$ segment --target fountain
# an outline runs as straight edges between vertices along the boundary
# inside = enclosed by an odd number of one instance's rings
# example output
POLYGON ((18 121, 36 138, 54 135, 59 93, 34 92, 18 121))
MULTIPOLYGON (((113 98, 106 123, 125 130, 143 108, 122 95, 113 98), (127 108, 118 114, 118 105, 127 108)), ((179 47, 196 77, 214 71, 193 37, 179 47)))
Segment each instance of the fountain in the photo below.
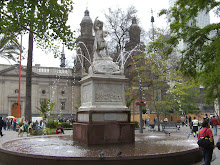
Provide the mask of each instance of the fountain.
POLYGON ((122 71, 119 67, 117 63, 113 62, 112 58, 109 56, 104 38, 103 37, 108 32, 102 31, 103 23, 96 18, 94 25, 95 37, 94 48, 93 61, 88 71, 88 75, 82 78, 81 83, 81 106, 77 114, 77 123, 73 127, 73 137, 74 141, 78 141, 80 143, 88 145, 104 144, 123 143, 134 143, 134 124, 130 123, 130 112, 125 105, 124 88, 124 84, 126 79, 122 71))
POLYGON ((104 38, 106 32, 102 31, 103 23, 96 18, 94 24, 95 38, 93 60, 87 74, 81 79, 81 105, 77 114, 77 122, 73 127, 73 135, 57 135, 45 137, 31 137, 9 141, 3 144, 0 150, 0 164, 24 165, 28 164, 39 165, 49 164, 58 165, 62 164, 69 165, 111 165, 150 164, 171 164, 185 165, 194 163, 200 161, 202 157, 200 152, 196 147, 196 142, 182 137, 150 134, 137 134, 135 137, 134 130, 134 126, 130 121, 130 113, 125 105, 124 88, 124 83, 127 80, 123 74, 123 66, 119 67, 118 63, 113 62, 112 58, 109 56, 104 38))

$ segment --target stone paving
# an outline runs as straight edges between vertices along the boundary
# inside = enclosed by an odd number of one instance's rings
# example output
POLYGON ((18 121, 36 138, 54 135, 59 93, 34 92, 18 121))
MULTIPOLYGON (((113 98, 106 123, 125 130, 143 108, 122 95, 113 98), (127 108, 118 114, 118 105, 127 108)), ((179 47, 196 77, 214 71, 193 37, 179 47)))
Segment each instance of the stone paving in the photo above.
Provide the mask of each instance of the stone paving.
MULTIPOLYGON (((3 137, 0 137, 0 147, 5 142, 9 140, 15 140, 15 139, 27 137, 27 135, 28 134, 24 133, 23 137, 18 137, 18 133, 14 131, 9 131, 3 130, 3 137)), ((179 129, 181 130, 176 132, 174 129, 168 129, 168 132, 170 132, 170 136, 185 136, 187 139, 187 135, 190 131, 189 127, 182 127, 179 129)), ((215 148, 214 150, 213 159, 214 159, 211 164, 212 165, 220 165, 220 150, 217 149, 219 148, 215 148)), ((150 133, 155 134, 165 134, 162 132, 153 131, 153 132, 148 130, 148 128, 147 128, 143 130, 143 133, 146 134, 150 133)), ((218 136, 214 136, 215 142, 216 143, 220 134, 220 129, 218 129, 218 136)), ((70 135, 72 134, 72 130, 65 130, 65 134, 70 135)), ((197 163, 192 165, 202 165, 203 163, 204 162, 201 162, 197 163)), ((135 130, 135 133, 138 134, 139 134, 139 130, 135 130)), ((190 136, 191 139, 195 138, 192 136, 190 136)), ((154 128, 157 129, 157 126, 154 128)))

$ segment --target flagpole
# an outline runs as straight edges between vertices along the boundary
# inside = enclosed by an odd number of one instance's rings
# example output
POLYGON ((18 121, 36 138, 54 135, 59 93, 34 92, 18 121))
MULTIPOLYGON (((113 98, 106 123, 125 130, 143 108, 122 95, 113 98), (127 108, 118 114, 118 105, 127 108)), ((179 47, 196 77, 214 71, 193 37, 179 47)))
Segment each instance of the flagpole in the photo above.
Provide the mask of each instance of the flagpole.
POLYGON ((20 103, 20 91, 21 77, 21 62, 22 48, 22 34, 21 37, 21 43, 20 47, 21 45, 20 54, 20 59, 19 72, 19 87, 18 100, 18 118, 22 117, 21 116, 21 111, 20 106, 21 108, 20 103))

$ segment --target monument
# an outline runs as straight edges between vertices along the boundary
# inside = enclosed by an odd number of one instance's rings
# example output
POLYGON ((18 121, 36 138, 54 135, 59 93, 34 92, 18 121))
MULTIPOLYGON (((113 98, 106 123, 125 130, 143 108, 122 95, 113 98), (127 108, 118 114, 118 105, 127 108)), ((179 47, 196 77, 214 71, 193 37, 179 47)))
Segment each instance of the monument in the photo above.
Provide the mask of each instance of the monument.
POLYGON ((98 20, 98 16, 94 22, 93 26, 95 34, 95 38, 93 50, 93 62, 89 68, 88 73, 84 76, 80 82, 81 84, 81 105, 77 114, 77 122, 73 126, 73 140, 86 145, 106 144, 123 143, 133 143, 135 135, 134 134, 134 125, 130 121, 130 112, 126 106, 125 102, 124 89, 124 85, 127 80, 124 75, 123 70, 117 63, 113 62, 112 58, 109 56, 108 51, 107 45, 104 38, 109 33, 103 30, 103 21, 98 20))

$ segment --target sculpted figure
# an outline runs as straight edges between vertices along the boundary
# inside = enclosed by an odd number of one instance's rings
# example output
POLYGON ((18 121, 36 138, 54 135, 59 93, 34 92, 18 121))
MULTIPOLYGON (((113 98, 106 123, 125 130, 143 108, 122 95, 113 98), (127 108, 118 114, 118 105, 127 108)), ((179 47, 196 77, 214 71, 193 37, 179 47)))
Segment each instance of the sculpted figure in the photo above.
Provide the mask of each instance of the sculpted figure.
POLYGON ((107 31, 103 31, 103 22, 97 19, 98 18, 97 16, 94 22, 94 30, 95 34, 94 47, 94 59, 99 59, 103 58, 103 50, 107 51, 106 52, 106 57, 110 57, 109 56, 107 48, 107 45, 104 39, 104 37, 106 37, 108 33, 107 31))

